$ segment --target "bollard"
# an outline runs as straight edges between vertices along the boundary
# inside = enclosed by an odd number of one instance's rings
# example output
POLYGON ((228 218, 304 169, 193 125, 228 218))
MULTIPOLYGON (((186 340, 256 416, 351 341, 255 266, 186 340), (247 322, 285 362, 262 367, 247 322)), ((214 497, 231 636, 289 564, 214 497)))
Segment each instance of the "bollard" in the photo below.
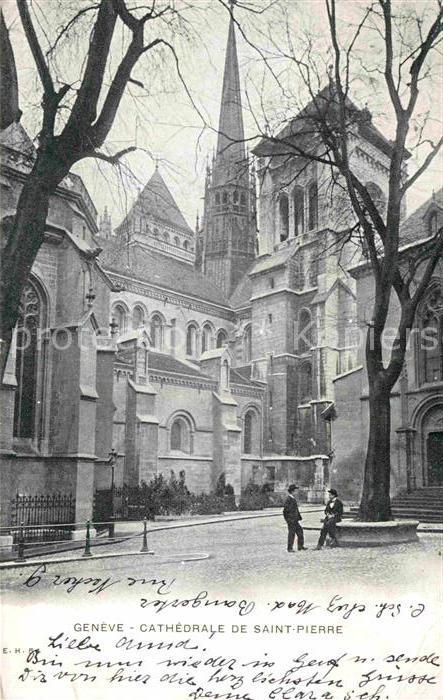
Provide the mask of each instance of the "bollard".
POLYGON ((90 521, 88 520, 86 524, 86 535, 85 548, 84 552, 82 556, 85 557, 90 557, 92 556, 90 543, 90 521))
POLYGON ((147 541, 147 522, 146 517, 143 522, 144 529, 143 532, 143 540, 142 547, 140 551, 143 552, 149 552, 147 541))
POLYGON ((23 561, 25 560, 24 551, 25 540, 24 533, 24 524, 22 521, 20 528, 18 543, 18 551, 16 561, 23 561))
POLYGON ((115 524, 113 518, 113 516, 110 517, 108 536, 110 540, 114 538, 115 530, 115 524))

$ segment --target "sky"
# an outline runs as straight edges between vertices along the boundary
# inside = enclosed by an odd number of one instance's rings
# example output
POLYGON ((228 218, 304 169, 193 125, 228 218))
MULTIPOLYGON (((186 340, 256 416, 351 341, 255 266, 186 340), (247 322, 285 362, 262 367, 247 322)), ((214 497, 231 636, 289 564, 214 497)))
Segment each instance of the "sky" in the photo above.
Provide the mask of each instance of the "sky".
MULTIPOLYGON (((146 55, 133 72, 133 77, 144 85, 130 84, 106 144, 107 153, 111 153, 136 144, 138 151, 125 157, 123 166, 118 172, 108 164, 88 160, 75 166, 74 171, 82 176, 99 213, 107 206, 115 227, 119 224, 158 163, 161 173, 189 224, 194 228, 197 211, 201 216, 206 164, 215 149, 229 15, 225 0, 176 0, 183 22, 173 28, 166 25, 149 27, 147 39, 157 34, 174 41, 181 73, 186 89, 178 77, 174 56, 167 50, 146 55)), ((306 94, 301 80, 292 63, 282 56, 291 46, 295 52, 301 52, 307 35, 312 38, 314 55, 321 81, 327 79, 328 54, 323 0, 242 0, 234 12, 238 22, 237 41, 242 86, 246 139, 265 129, 265 122, 284 121, 300 107, 306 94), (241 3, 265 12, 248 12, 241 3), (269 69, 279 80, 278 87, 269 69)), ((28 51, 13 0, 5 0, 4 9, 16 57, 23 124, 32 138, 38 134, 41 93, 32 57, 28 51)), ((378 37, 367 36, 356 56, 354 89, 358 105, 366 104, 373 113, 375 122, 388 137, 392 136, 392 116, 386 108, 387 97, 375 84, 370 74, 359 73, 358 59, 371 65, 379 50, 378 37)), ((82 69, 89 27, 85 21, 77 33, 73 32, 61 47, 52 66, 54 75, 75 85, 82 69)), ((32 0, 35 22, 43 45, 56 35, 57 29, 71 10, 88 4, 88 0, 32 0)), ((408 196, 408 212, 412 211, 442 186, 441 158, 433 163, 408 196)), ((442 92, 441 70, 437 67, 440 78, 440 93, 437 79, 423 99, 419 112, 432 111, 431 133, 433 139, 441 130, 442 92)), ((351 31, 365 6, 358 0, 347 0, 339 4, 344 31, 351 31)), ((109 69, 110 77, 122 50, 123 34, 116 34, 109 69)), ((401 6, 421 9, 424 3, 404 0, 401 6)), ((408 168, 413 171, 416 166, 413 158, 408 168)))

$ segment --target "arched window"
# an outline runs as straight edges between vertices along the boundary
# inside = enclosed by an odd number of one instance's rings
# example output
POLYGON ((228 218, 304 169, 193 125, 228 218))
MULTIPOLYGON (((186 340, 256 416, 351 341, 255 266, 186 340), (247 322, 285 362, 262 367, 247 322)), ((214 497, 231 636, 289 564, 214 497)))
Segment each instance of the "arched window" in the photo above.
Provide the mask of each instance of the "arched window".
POLYGON ((162 350, 163 346, 163 320, 159 314, 154 314, 151 319, 151 323, 150 327, 151 333, 151 343, 153 347, 158 350, 162 350))
POLYGON ((178 237, 176 235, 174 238, 174 245, 178 247, 180 246, 180 241, 178 237))
POLYGON ((32 282, 28 282, 22 294, 17 325, 16 364, 15 368, 17 383, 15 395, 14 425, 13 432, 14 437, 27 438, 37 438, 39 417, 42 405, 44 386, 44 350, 45 344, 42 340, 41 333, 46 325, 46 306, 43 301, 43 297, 32 282))
POLYGON ((240 203, 242 207, 245 207, 246 205, 246 196, 243 192, 240 197, 240 203))
POLYGON ((145 322, 144 312, 141 306, 135 306, 133 311, 132 318, 132 326, 134 330, 143 326, 145 322))
POLYGON ((420 328, 419 339, 420 374, 421 382, 428 383, 443 381, 443 283, 437 282, 431 286, 422 304, 419 316, 419 324, 420 328))
POLYGON ((243 340, 243 360, 245 364, 250 363, 252 358, 252 340, 251 325, 248 325, 244 331, 243 340))
POLYGON ((287 194, 281 194, 279 198, 279 227, 280 241, 284 241, 288 238, 289 232, 289 202, 287 194))
POLYGON ((295 346, 298 350, 298 354, 302 354, 308 352, 311 348, 313 343, 312 332, 312 320, 310 312, 306 309, 301 309, 298 316, 297 332, 295 346))
POLYGON ((260 426, 258 413, 253 409, 249 409, 244 416, 243 427, 243 454, 260 454, 260 426))
POLYGON ((233 200, 234 204, 237 204, 239 200, 239 194, 238 190, 235 190, 233 194, 233 200))
POLYGON ((312 399, 312 367, 310 363, 304 362, 299 369, 299 399, 301 403, 303 403, 312 399))
POLYGON ((304 190, 300 187, 295 187, 293 194, 294 216, 294 236, 304 232, 304 190))
POLYGON ((187 329, 186 346, 186 354, 191 357, 196 357, 198 353, 197 345, 198 339, 198 333, 197 328, 195 324, 190 324, 187 329))
POLYGON ((227 335, 226 331, 224 329, 220 329, 217 334, 216 343, 217 348, 220 348, 226 346, 228 338, 227 335))
POLYGON ((316 182, 314 182, 309 186, 308 193, 308 198, 309 210, 308 222, 309 230, 315 230, 318 226, 318 187, 316 182))
POLYGON ((127 329, 127 313, 124 307, 120 304, 116 304, 113 309, 112 317, 117 325, 117 330, 119 334, 124 333, 127 329))
POLYGON ((179 451, 187 453, 191 453, 191 431, 189 423, 185 418, 180 416, 174 419, 170 429, 170 447, 171 451, 179 451))
POLYGON ((223 204, 227 204, 228 202, 228 193, 225 191, 224 191, 222 196, 223 204))
POLYGON ((169 234, 166 232, 163 233, 163 238, 165 242, 169 243, 170 239, 169 234))
POLYGON ((185 240, 183 244, 183 248, 186 250, 188 250, 189 244, 187 240, 185 240))
POLYGON ((209 324, 205 324, 203 328, 202 337, 202 352, 206 352, 208 350, 212 348, 213 335, 211 326, 209 324))
POLYGON ((154 228, 153 234, 155 238, 159 238, 159 232, 158 228, 154 228))
POLYGON ((430 236, 434 236, 437 232, 438 222, 437 212, 435 211, 433 212, 432 212, 429 218, 428 225, 428 232, 430 236))

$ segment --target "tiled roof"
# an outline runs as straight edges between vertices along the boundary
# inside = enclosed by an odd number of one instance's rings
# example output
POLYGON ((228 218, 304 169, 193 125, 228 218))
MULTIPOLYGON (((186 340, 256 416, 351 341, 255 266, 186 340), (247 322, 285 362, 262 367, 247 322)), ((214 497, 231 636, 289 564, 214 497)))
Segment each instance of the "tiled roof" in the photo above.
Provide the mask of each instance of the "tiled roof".
MULTIPOLYGON (((320 138, 319 121, 324 118, 332 121, 338 118, 338 102, 335 94, 329 85, 324 88, 286 125, 274 136, 262 138, 258 145, 253 149, 253 153, 258 156, 282 155, 280 156, 294 155, 291 145, 295 138, 301 147, 308 153, 315 148, 320 138)), ((374 145, 384 153, 390 155, 392 151, 392 142, 387 139, 372 122, 372 117, 368 109, 359 109, 348 97, 346 106, 349 115, 354 119, 354 124, 358 125, 361 136, 374 145)), ((411 154, 406 153, 406 158, 411 154)))
POLYGON ((194 269, 191 265, 151 249, 147 250, 141 246, 135 245, 126 246, 123 237, 116 237, 103 243, 104 248, 100 256, 100 261, 108 272, 117 272, 165 289, 184 294, 229 308, 229 303, 223 292, 208 278, 194 269))
POLYGON ((251 379, 251 366, 250 365, 242 367, 231 368, 230 373, 230 382, 236 384, 251 386, 257 386, 257 383, 251 379))
POLYGON ((142 211, 144 215, 157 221, 193 234, 192 230, 187 223, 166 184, 157 168, 139 196, 117 231, 123 230, 127 222, 131 220, 135 208, 142 211))
POLYGON ((438 225, 441 226, 443 222, 443 187, 435 193, 419 207, 405 220, 401 226, 400 235, 402 244, 408 243, 419 239, 428 237, 430 233, 428 226, 428 218, 433 211, 437 211, 437 217, 438 225))
POLYGON ((247 270, 242 278, 232 293, 229 300, 231 305, 233 309, 239 309, 249 305, 252 293, 252 284, 247 270))
POLYGON ((155 352, 149 350, 148 364, 149 370, 158 371, 164 371, 184 375, 200 377, 203 379, 211 379, 207 375, 203 374, 198 367, 194 366, 190 363, 182 361, 168 354, 155 352))
POLYGON ((250 270, 251 275, 266 271, 285 264, 292 255, 298 243, 295 239, 291 241, 287 241, 287 245, 283 246, 270 255, 266 255, 256 259, 250 270))

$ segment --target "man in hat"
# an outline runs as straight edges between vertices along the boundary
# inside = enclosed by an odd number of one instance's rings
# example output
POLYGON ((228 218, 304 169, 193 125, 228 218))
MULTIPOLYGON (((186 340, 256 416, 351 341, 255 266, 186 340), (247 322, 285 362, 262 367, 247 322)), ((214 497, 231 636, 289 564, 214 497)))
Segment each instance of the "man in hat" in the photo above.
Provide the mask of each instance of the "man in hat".
POLYGON ((338 493, 335 489, 331 489, 328 491, 329 499, 325 509, 325 517, 316 550, 321 550, 325 542, 327 535, 332 539, 331 546, 339 546, 336 534, 336 524, 341 521, 343 513, 343 504, 338 497, 338 493))
POLYGON ((288 488, 288 496, 284 504, 283 515, 288 527, 287 552, 294 552, 293 545, 294 545, 295 535, 297 535, 297 548, 299 551, 307 549, 304 546, 304 535, 303 530, 299 522, 302 519, 294 493, 298 488, 295 484, 291 484, 288 488))

